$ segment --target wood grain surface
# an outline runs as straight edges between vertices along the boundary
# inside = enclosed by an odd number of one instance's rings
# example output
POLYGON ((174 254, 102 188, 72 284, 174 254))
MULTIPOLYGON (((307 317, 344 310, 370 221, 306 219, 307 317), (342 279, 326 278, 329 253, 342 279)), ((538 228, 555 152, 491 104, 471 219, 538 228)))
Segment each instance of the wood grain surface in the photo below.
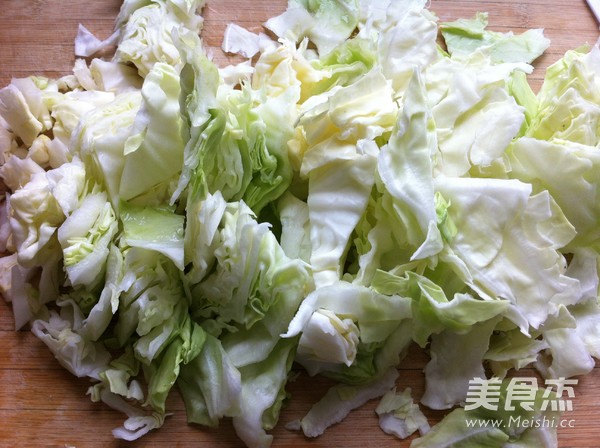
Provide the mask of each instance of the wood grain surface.
MULTIPOLYGON (((161 429, 134 443, 113 440, 111 430, 122 423, 122 415, 101 404, 92 403, 85 394, 89 384, 87 380, 75 378, 61 368, 44 345, 27 330, 15 332, 10 307, 0 299, 0 447, 196 447, 227 448, 244 446, 235 435, 230 422, 224 420, 217 430, 187 425, 183 403, 175 390, 167 404, 172 414, 161 429)), ((102 38, 110 35, 121 0, 0 0, 0 86, 6 85, 11 78, 39 74, 55 77, 69 73, 74 61, 73 41, 79 22, 102 38)), ((596 41, 599 35, 597 23, 583 0, 526 0, 476 1, 433 0, 430 7, 442 21, 471 16, 478 11, 489 11, 490 28, 499 31, 513 30, 518 33, 530 28, 544 28, 552 43, 548 52, 535 63, 536 69, 530 77, 532 85, 537 89, 541 83, 545 68, 562 56, 566 50, 596 41)), ((293 398, 281 414, 280 425, 274 429, 274 447, 408 447, 411 441, 399 441, 378 430, 374 401, 353 412, 341 423, 331 428, 321 437, 309 440, 282 427, 286 422, 301 417, 331 384, 325 379, 308 379, 302 376, 288 388, 293 398)), ((254 31, 260 31, 262 22, 285 9, 285 0, 208 0, 205 15, 204 42, 213 50, 217 63, 224 65, 231 61, 219 49, 223 32, 228 22, 235 22, 254 31)), ((600 368, 596 367, 592 373, 579 379, 572 410, 568 415, 575 427, 559 430, 559 447, 591 448, 600 446, 600 430, 597 422, 600 415, 600 368)), ((400 368, 399 389, 410 386, 417 400, 424 391, 423 368, 428 359, 423 352, 413 349, 400 368)), ((439 421, 443 412, 426 411, 431 423, 439 421)))

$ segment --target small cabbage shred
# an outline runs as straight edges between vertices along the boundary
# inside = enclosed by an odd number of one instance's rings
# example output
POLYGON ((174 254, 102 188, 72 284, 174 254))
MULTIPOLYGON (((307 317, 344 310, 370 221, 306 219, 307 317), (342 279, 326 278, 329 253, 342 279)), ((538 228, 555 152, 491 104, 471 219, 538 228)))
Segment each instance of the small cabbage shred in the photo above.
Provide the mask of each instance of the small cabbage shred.
MULTIPOLYGON (((335 380, 335 384, 309 412, 286 426, 314 438, 368 400, 382 399, 377 411, 383 430, 423 447, 556 447, 558 427, 468 427, 468 418, 507 418, 507 411, 465 407, 470 381, 497 378, 499 404, 509 401, 508 377, 531 366, 546 380, 557 381, 590 373, 600 353, 599 259, 600 248, 600 50, 596 44, 570 51, 548 69, 541 89, 534 93, 527 80, 534 62, 551 44, 540 29, 518 34, 489 31, 486 13, 442 24, 424 0, 290 0, 285 11, 267 21, 259 35, 233 23, 227 28, 222 49, 238 53, 239 62, 219 68, 202 41, 204 0, 124 0, 111 37, 103 42, 81 26, 74 46, 79 56, 71 74, 55 80, 40 76, 16 79, 0 91, 0 177, 6 187, 0 212, 0 292, 12 305, 17 329, 29 327, 70 373, 93 380, 87 394, 124 414, 123 426, 114 430, 115 437, 132 441, 160 427, 168 416, 167 397, 175 386, 181 393, 189 422, 213 427, 227 417, 246 447, 268 447, 287 397, 286 384, 298 369, 335 380), (426 350, 425 391, 416 403, 398 370, 411 344, 426 350), (447 411, 446 417, 430 427, 423 408, 447 411)), ((554 411, 540 406, 543 390, 532 385, 519 393, 533 397, 531 408, 518 410, 523 419, 551 418, 554 411)))

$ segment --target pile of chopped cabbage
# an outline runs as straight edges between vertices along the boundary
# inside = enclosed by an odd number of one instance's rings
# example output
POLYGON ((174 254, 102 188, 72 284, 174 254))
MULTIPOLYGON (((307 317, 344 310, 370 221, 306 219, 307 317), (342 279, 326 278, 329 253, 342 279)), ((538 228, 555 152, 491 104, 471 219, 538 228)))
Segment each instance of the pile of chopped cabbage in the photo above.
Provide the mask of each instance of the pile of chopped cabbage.
MULTIPOLYGON (((115 437, 133 440, 161 426, 169 411, 164 403, 173 387, 180 389, 190 422, 211 426, 228 417, 248 447, 268 447, 286 395, 286 384, 295 365, 338 382, 304 417, 287 425, 313 438, 367 400, 382 398, 377 410, 383 430, 403 438, 419 431, 411 446, 556 446, 557 428, 468 428, 466 418, 490 413, 487 409, 464 410, 470 379, 502 377, 525 366, 535 366, 544 378, 567 378, 589 373, 600 353, 598 257, 600 249, 600 49, 596 46, 571 51, 548 69, 541 91, 534 94, 526 79, 534 60, 550 45, 540 29, 518 35, 488 31, 486 14, 442 24, 422 0, 290 0, 286 12, 267 21, 265 34, 256 34, 231 23, 226 32, 222 49, 242 55, 244 63, 218 68, 200 41, 203 0, 124 0, 112 37, 102 42, 81 26, 75 44, 77 59, 72 74, 59 79, 39 77, 16 79, 0 91, 0 175, 6 187, 0 218, 0 293, 12 304, 17 329, 28 325, 70 373, 95 380, 88 394, 127 415, 122 427, 114 430, 115 437), (427 349, 426 390, 419 403, 432 409, 448 409, 447 417, 431 429, 420 407, 402 385, 397 368, 411 343, 427 349), (117 45, 112 60, 89 57, 110 45, 117 45)), ((538 407, 520 412, 538 419, 552 412, 538 407)))

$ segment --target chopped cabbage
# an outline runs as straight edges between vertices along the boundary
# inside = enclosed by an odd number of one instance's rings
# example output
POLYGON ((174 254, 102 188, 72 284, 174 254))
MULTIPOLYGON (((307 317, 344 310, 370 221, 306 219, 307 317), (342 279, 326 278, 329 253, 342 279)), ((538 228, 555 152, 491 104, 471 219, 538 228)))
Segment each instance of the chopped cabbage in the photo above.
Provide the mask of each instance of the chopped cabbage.
MULTIPOLYGON (((600 173, 600 47, 573 49, 548 69, 540 93, 534 93, 525 77, 550 43, 539 29, 517 35, 488 30, 487 14, 440 24, 424 0, 289 0, 287 10, 264 23, 274 37, 229 23, 221 49, 244 56, 241 63, 219 68, 201 41, 203 0, 124 0, 112 36, 100 41, 81 25, 74 45, 78 58, 71 75, 55 80, 39 77, 14 79, 0 91, 0 176, 6 188, 0 210, 0 291, 13 308, 16 328, 28 325, 69 372, 94 380, 88 394, 126 415, 123 426, 114 430, 115 437, 132 441, 161 426, 169 413, 167 397, 175 386, 181 392, 189 422, 213 427, 229 417, 239 438, 249 447, 268 447, 287 396, 286 386, 298 365, 310 375, 324 375, 336 383, 307 413, 287 426, 314 438, 368 400, 382 398, 376 410, 382 430, 402 438, 413 437, 412 446, 557 446, 555 428, 512 429, 468 426, 468 419, 508 419, 506 412, 466 408, 470 381, 492 375, 498 380, 501 404, 507 402, 508 374, 529 365, 549 380, 588 374, 599 357, 600 173), (432 428, 407 387, 398 395, 398 368, 413 343, 428 350, 422 406, 451 411, 432 428), (440 30, 446 50, 437 43, 440 30)), ((553 411, 540 407, 541 390, 527 389, 535 405, 514 415, 522 419, 554 418, 553 411)))

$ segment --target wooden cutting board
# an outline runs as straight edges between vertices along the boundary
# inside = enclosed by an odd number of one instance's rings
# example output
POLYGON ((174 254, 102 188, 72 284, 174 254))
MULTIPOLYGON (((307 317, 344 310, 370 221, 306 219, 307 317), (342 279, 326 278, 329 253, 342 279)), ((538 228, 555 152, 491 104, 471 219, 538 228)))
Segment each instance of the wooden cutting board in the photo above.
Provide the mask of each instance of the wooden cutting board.
MULTIPOLYGON (((175 391, 172 395, 168 407, 172 413, 161 429, 133 444, 112 439, 111 430, 122 423, 122 416, 101 404, 91 403, 85 393, 90 383, 86 380, 74 378, 60 367, 43 344, 27 330, 15 332, 10 307, 0 299, 0 447, 188 447, 243 447, 227 420, 216 430, 187 425, 183 403, 175 391)), ((73 64, 73 41, 79 22, 103 39, 110 34, 121 0, 2 0, 0 7, 0 86, 6 85, 11 78, 40 74, 55 77, 69 73, 73 64)), ((553 45, 535 64, 537 68, 530 78, 534 87, 538 89, 546 67, 562 56, 566 50, 588 43, 594 43, 599 36, 598 25, 583 0, 521 0, 475 1, 433 0, 430 7, 443 21, 472 16, 478 11, 488 11, 491 30, 520 32, 530 28, 544 28, 553 45)), ((274 447, 361 447, 409 446, 410 441, 398 441, 379 430, 373 402, 354 412, 341 423, 331 428, 320 438, 310 440, 283 427, 286 422, 301 417, 331 384, 325 379, 309 379, 302 376, 288 387, 293 399, 282 413, 279 426, 274 429, 274 447)), ((253 31, 260 31, 262 22, 285 9, 285 0, 209 0, 205 11, 204 43, 213 50, 217 63, 224 65, 231 61, 219 49, 223 32, 228 22, 235 22, 253 31)), ((596 367, 592 373, 580 379, 575 391, 574 408, 567 416, 575 426, 559 430, 560 447, 600 447, 600 430, 597 426, 597 418, 600 413, 600 368, 596 367)), ((400 368, 399 389, 410 386, 416 399, 422 395, 424 386, 422 370, 428 359, 421 351, 413 348, 400 368)), ((444 413, 427 411, 431 423, 438 421, 444 413)))

